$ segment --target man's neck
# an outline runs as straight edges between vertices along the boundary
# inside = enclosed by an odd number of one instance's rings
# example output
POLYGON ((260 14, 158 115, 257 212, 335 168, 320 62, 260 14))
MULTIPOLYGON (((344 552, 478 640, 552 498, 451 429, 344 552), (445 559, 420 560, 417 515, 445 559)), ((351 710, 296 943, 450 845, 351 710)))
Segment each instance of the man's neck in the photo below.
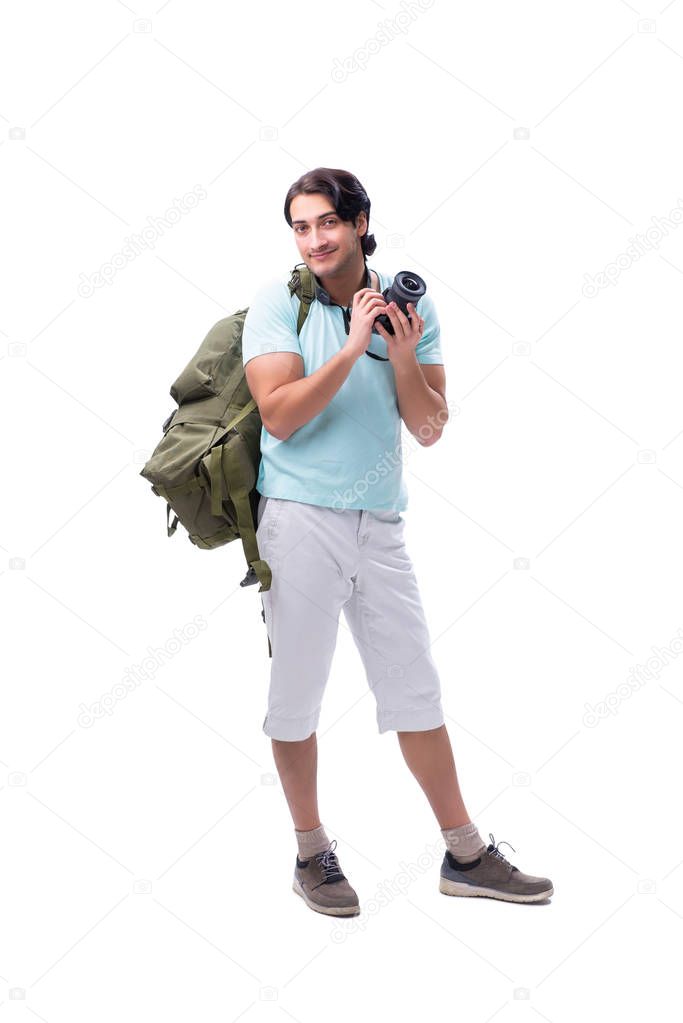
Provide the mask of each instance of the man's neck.
POLYGON ((353 298, 356 292, 368 286, 368 269, 363 261, 360 270, 356 269, 345 275, 326 278, 316 275, 320 284, 324 287, 333 302, 344 307, 350 307, 353 302, 353 298))

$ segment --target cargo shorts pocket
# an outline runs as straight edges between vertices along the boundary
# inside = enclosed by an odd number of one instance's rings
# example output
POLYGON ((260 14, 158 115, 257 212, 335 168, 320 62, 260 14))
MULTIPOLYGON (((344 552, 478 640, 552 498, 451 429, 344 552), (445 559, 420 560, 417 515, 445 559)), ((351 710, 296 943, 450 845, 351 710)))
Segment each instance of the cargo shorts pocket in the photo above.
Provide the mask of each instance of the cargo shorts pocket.
POLYGON ((382 522, 386 522, 394 524, 397 524, 404 521, 400 512, 392 510, 384 510, 378 509, 376 510, 371 510, 371 514, 382 522))
POLYGON ((276 498, 263 496, 260 499, 257 514, 257 542, 259 537, 265 534, 270 538, 274 537, 278 521, 282 511, 284 500, 276 498))

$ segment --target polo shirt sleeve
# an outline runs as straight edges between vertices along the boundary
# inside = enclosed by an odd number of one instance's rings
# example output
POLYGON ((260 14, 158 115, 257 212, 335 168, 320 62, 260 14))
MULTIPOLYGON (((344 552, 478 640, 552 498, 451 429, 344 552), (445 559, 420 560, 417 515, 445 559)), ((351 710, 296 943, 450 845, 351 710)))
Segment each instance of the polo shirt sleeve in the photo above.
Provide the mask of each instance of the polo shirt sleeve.
POLYGON ((423 335, 416 347, 416 358, 419 363, 432 364, 443 364, 444 360, 442 354, 440 342, 440 326, 434 301, 427 292, 417 303, 417 313, 426 320, 423 335))
POLYGON ((261 287, 256 293, 245 317, 242 335, 242 360, 244 366, 251 359, 259 355, 275 352, 291 352, 303 356, 297 334, 297 319, 287 283, 275 278, 261 287))

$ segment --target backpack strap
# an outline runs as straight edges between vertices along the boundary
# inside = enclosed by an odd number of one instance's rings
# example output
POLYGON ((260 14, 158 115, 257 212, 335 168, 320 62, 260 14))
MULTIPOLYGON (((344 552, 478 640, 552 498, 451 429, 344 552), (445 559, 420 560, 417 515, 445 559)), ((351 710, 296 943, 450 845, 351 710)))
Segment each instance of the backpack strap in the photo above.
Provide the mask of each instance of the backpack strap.
MULTIPOLYGON (((242 586, 258 580, 260 584, 259 592, 270 589, 272 574, 267 562, 260 559, 248 492, 243 488, 237 489, 233 484, 229 496, 235 509, 238 530, 249 569, 246 578, 239 584, 242 586)), ((239 472, 241 467, 246 471, 248 467, 243 464, 243 452, 241 448, 239 452, 219 444, 212 449, 209 467, 211 480, 212 514, 220 516, 222 507, 224 479, 230 478, 223 473, 239 472)), ((227 425, 227 431, 231 431, 248 413, 257 408, 256 400, 252 398, 243 408, 227 425)), ((241 478, 234 475, 233 479, 241 478)))
POLYGON ((226 432, 228 432, 234 428, 246 415, 257 407, 256 401, 252 397, 249 402, 247 402, 241 411, 234 417, 230 420, 226 427, 226 432))
POLYGON ((297 326, 297 335, 300 334, 312 303, 315 298, 315 286, 312 273, 305 263, 296 264, 288 283, 290 295, 296 293, 300 302, 297 326))
MULTIPOLYGON (((234 507, 237 520, 237 526, 247 562, 260 584, 259 592, 271 589, 272 574, 267 562, 261 559, 259 554, 248 489, 244 483, 232 482, 229 497, 234 507)), ((225 479, 236 481, 248 479, 250 470, 253 472, 247 451, 242 444, 221 444, 212 449, 210 464, 212 495, 212 501, 218 507, 214 514, 219 514, 223 498, 222 485, 225 479)))

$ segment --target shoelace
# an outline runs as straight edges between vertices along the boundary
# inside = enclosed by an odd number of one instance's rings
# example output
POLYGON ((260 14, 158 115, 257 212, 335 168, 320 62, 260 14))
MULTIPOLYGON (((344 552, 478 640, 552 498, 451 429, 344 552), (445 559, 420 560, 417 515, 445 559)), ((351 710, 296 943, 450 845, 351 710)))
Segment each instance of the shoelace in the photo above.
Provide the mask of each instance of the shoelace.
POLYGON ((508 844, 512 850, 516 852, 509 842, 503 840, 496 844, 493 833, 489 833, 489 837, 491 841, 490 845, 488 847, 487 851, 500 860, 508 866, 512 867, 512 865, 508 859, 498 850, 498 845, 503 844, 508 844))
POLYGON ((344 879, 334 848, 336 847, 337 841, 335 838, 331 843, 327 850, 316 855, 316 859, 320 863, 323 873, 323 879, 322 884, 333 880, 340 880, 344 879))

